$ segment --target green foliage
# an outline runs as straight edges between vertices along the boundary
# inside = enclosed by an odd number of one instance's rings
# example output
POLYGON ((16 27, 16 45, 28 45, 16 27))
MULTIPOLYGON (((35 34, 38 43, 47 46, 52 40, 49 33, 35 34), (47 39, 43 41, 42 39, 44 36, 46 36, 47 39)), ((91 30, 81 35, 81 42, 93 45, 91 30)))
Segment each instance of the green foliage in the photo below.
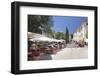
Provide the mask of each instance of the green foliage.
POLYGON ((50 16, 34 15, 28 15, 28 32, 32 32, 42 34, 43 32, 47 35, 46 36, 58 39, 65 39, 67 43, 69 40, 69 32, 67 26, 66 29, 66 33, 60 32, 56 32, 52 29, 53 25, 52 17, 50 16))
POLYGON ((71 34, 71 39, 73 39, 73 34, 71 34))
POLYGON ((42 16, 32 15, 28 15, 28 31, 31 32, 43 34, 42 33, 43 30, 44 32, 50 34, 52 31, 51 27, 53 26, 52 18, 49 16, 42 16))
POLYGON ((67 27, 66 26, 66 29, 65 38, 67 44, 69 41, 69 32, 67 27))
POLYGON ((56 32, 55 34, 55 38, 58 39, 64 39, 65 38, 65 34, 62 32, 56 32))

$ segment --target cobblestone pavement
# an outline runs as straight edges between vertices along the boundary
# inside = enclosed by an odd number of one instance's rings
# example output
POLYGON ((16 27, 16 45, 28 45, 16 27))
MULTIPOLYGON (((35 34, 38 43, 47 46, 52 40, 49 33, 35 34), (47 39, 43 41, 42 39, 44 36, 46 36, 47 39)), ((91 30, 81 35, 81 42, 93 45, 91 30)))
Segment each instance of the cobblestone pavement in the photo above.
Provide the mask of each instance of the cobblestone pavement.
POLYGON ((53 55, 52 54, 52 58, 53 60, 66 59, 77 59, 88 58, 88 48, 86 47, 82 47, 84 48, 65 48, 58 52, 57 54, 53 55))
POLYGON ((83 59, 81 58, 85 59, 83 58, 88 58, 88 46, 81 47, 77 46, 79 45, 74 42, 70 42, 65 46, 67 47, 63 49, 58 52, 56 52, 58 53, 53 55, 47 54, 40 57, 40 60, 56 60, 69 59, 83 59))

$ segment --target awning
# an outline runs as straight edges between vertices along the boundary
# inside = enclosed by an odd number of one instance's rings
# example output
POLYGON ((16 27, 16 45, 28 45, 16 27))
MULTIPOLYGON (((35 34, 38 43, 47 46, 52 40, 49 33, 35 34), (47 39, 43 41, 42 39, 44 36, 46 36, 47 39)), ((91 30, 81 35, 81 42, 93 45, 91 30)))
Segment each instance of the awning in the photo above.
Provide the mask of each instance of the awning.
POLYGON ((59 40, 51 38, 45 37, 41 37, 39 38, 33 38, 29 40, 34 41, 41 41, 54 42, 62 42, 66 40, 59 40))

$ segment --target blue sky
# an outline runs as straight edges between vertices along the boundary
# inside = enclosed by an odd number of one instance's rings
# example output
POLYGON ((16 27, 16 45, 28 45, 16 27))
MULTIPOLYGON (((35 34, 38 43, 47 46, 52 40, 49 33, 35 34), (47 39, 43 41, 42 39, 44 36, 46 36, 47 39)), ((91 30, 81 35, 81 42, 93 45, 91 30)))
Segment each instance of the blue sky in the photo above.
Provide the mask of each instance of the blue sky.
POLYGON ((53 25, 54 23, 53 29, 57 32, 65 32, 66 27, 66 25, 68 29, 70 34, 74 32, 81 24, 83 22, 87 19, 87 17, 83 17, 73 16, 53 16, 53 25))

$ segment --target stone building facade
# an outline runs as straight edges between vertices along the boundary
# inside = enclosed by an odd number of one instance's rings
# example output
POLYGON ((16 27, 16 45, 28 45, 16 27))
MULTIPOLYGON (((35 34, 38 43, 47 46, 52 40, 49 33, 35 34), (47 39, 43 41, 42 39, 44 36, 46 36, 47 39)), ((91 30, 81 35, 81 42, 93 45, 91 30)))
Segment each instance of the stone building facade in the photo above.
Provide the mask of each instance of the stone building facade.
POLYGON ((73 39, 71 39, 78 42, 81 41, 87 42, 88 38, 88 22, 86 21, 84 21, 80 26, 73 34, 73 39))

